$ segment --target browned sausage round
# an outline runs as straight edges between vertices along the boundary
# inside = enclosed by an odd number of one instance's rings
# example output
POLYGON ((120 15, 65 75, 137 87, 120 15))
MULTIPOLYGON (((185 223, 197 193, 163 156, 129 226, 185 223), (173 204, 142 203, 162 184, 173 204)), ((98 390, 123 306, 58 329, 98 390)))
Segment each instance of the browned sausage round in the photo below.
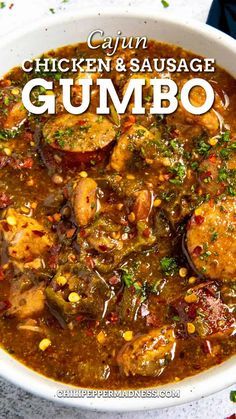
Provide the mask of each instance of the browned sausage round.
POLYGON ((72 162, 88 161, 100 156, 98 155, 107 148, 114 139, 116 134, 116 131, 112 123, 106 118, 89 112, 79 115, 63 114, 50 119, 44 126, 43 131, 44 140, 43 144, 46 148, 47 152, 53 153, 58 152, 68 161, 72 162))
POLYGON ((218 279, 224 281, 232 281, 236 279, 236 198, 231 197, 215 203, 211 201, 203 204, 196 210, 191 219, 187 233, 187 246, 190 257, 197 270, 206 276, 213 279, 218 279))

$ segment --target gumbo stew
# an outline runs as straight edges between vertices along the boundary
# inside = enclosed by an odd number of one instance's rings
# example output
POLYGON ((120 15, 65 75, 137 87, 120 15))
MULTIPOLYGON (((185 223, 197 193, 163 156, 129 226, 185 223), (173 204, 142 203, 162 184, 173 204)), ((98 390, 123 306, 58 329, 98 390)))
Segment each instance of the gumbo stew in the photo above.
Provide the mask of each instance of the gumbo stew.
MULTIPOLYGON (((81 101, 81 87, 78 82, 81 77, 111 78, 121 96, 131 77, 146 77, 144 100, 146 115, 132 116, 130 105, 124 115, 119 116, 111 106, 111 116, 96 115, 98 96, 96 83, 92 88, 92 104, 87 112, 78 116, 66 113, 62 103, 59 72, 40 73, 41 77, 54 82, 57 105, 57 115, 29 115, 21 103, 21 91, 27 81, 40 75, 33 71, 26 73, 20 68, 14 68, 0 82, 0 309, 1 345, 5 350, 35 370, 62 382, 97 388, 136 388, 178 381, 222 362, 236 352, 235 330, 236 272, 236 81, 218 66, 214 73, 194 74, 173 73, 171 77, 180 88, 190 77, 203 77, 211 83, 215 96, 213 108, 202 116, 188 114, 179 100, 178 111, 167 116, 149 114, 153 96, 149 77, 167 77, 163 74, 97 73, 64 73, 75 80, 72 90, 72 103, 77 106, 81 101)), ((189 62, 194 56, 178 47, 150 41, 144 56, 184 58, 189 62)), ((98 57, 97 51, 90 51, 85 43, 50 51, 45 57, 98 57)), ((117 51, 113 59, 121 55, 127 62, 134 53, 141 61, 144 57, 143 51, 117 51)), ((204 99, 201 89, 196 87, 191 91, 191 100, 197 107, 204 99)), ((44 88, 34 88, 31 99, 37 105, 44 88)), ((106 51, 100 52, 100 57, 106 58, 106 51)))

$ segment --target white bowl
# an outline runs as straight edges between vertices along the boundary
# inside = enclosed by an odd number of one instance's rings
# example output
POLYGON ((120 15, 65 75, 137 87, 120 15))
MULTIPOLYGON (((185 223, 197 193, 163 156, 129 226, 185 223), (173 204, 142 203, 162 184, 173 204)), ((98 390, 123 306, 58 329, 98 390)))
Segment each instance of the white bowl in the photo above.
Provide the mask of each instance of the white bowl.
MULTIPOLYGON (((25 59, 32 58, 50 49, 69 44, 85 41, 90 31, 99 28, 104 30, 105 34, 115 36, 119 29, 124 36, 146 36, 150 38, 175 44, 199 54, 215 58, 217 63, 236 77, 236 41, 224 34, 204 24, 189 20, 177 21, 173 18, 153 13, 146 13, 144 9, 127 12, 109 10, 105 11, 95 10, 72 15, 63 15, 45 20, 31 27, 26 27, 13 34, 7 35, 6 39, 1 39, 0 52, 1 59, 0 64, 0 76, 13 67, 20 64, 25 59)), ((53 400, 59 401, 71 406, 104 411, 119 411, 146 410, 167 407, 192 401, 211 394, 233 384, 236 376, 236 358, 234 357, 221 364, 195 376, 184 380, 180 382, 159 387, 159 389, 170 390, 180 390, 180 398, 159 397, 155 398, 61 398, 56 396, 57 390, 73 389, 74 387, 58 383, 39 374, 28 368, 0 349, 0 375, 15 384, 39 396, 53 400)))

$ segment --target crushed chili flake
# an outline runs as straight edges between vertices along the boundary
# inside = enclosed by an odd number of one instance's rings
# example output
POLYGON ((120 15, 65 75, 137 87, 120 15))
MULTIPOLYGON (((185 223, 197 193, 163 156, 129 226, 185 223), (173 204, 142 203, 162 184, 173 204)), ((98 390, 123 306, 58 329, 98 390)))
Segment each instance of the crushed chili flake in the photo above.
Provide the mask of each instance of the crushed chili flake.
POLYGON ((204 221, 204 217, 200 215, 195 215, 194 220, 195 218, 195 222, 197 225, 201 225, 204 221))
POLYGON ((217 159, 217 158, 215 154, 209 156, 209 161, 212 163, 216 163, 217 159))
POLYGON ((1 154, 0 155, 0 169, 4 168, 8 163, 10 159, 9 158, 8 156, 1 154))
POLYGON ((35 235, 39 237, 43 237, 46 233, 42 231, 38 230, 32 230, 32 231, 35 235))
POLYGON ((83 315, 79 315, 76 317, 76 321, 80 323, 81 322, 84 320, 84 316, 83 315))
POLYGON ((0 192, 0 209, 4 209, 8 207, 12 202, 11 198, 4 192, 0 192))
POLYGON ((92 257, 91 256, 87 256, 85 259, 86 266, 89 268, 93 269, 95 267, 95 263, 92 257))
POLYGON ((193 251, 192 254, 195 256, 200 256, 202 252, 202 247, 200 246, 196 246, 193 251))
POLYGON ((0 281, 4 280, 5 278, 5 276, 2 266, 0 266, 0 281))
POLYGON ((4 311, 10 308, 11 307, 11 303, 7 300, 3 300, 5 301, 0 301, 0 311, 4 311))
POLYGON ((99 248, 102 252, 106 252, 108 249, 109 248, 105 245, 100 245, 98 246, 99 248))
POLYGON ((118 313, 116 312, 112 312, 111 311, 110 316, 109 320, 113 323, 116 323, 118 321, 119 317, 118 313))
POLYGON ((93 337, 94 333, 92 329, 86 329, 85 332, 86 335, 91 337, 92 335, 93 337))
POLYGON ((33 159, 31 157, 27 157, 27 158, 22 161, 23 160, 15 159, 11 159, 9 162, 10 166, 14 168, 15 169, 31 169, 33 166, 33 159))
POLYGON ((115 275, 111 277, 108 279, 109 284, 111 285, 115 285, 119 283, 120 282, 120 278, 117 276, 115 275))
POLYGON ((147 238, 150 237, 150 229, 149 228, 145 228, 142 234, 144 235, 142 236, 147 238))
POLYGON ((68 238, 72 238, 76 231, 76 228, 73 228, 66 231, 66 237, 68 238))

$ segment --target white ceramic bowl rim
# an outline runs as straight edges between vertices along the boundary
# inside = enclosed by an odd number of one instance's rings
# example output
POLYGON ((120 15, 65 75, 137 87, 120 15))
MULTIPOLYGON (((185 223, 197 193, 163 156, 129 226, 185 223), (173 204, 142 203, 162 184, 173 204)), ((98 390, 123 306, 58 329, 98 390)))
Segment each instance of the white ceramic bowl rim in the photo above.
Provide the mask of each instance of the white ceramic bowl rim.
MULTIPOLYGON (((146 410, 173 406, 177 404, 181 404, 192 401, 211 394, 235 383, 236 367, 235 356, 222 364, 198 375, 173 384, 164 385, 158 389, 173 390, 180 390, 181 394, 180 398, 105 398, 69 398, 61 399, 56 397, 57 390, 75 389, 75 387, 56 382, 41 375, 28 368, 13 358, 0 348, 0 375, 20 387, 38 396, 72 406, 88 409, 103 411, 117 411, 146 410)), ((99 16, 101 19, 101 29, 102 27, 102 19, 109 19, 114 17, 136 19, 159 22, 163 22, 167 25, 178 26, 180 31, 188 26, 188 30, 194 34, 203 34, 214 46, 214 42, 222 43, 225 49, 229 52, 236 53, 236 41, 219 31, 204 24, 189 19, 177 20, 173 17, 162 14, 149 13, 137 8, 126 11, 112 8, 104 10, 94 9, 81 12, 77 14, 73 13, 59 15, 46 19, 7 35, 5 40, 1 39, 0 49, 6 49, 15 43, 17 45, 18 39, 25 35, 33 36, 35 31, 42 29, 51 28, 74 21, 83 22, 84 18, 92 21, 99 16)), ((228 70, 235 74, 235 70, 232 65, 228 70)), ((6 62, 6 69, 10 69, 13 66, 6 62)), ((46 44, 42 53, 49 49, 46 44)), ((14 64, 20 64, 20 62, 14 64)))

